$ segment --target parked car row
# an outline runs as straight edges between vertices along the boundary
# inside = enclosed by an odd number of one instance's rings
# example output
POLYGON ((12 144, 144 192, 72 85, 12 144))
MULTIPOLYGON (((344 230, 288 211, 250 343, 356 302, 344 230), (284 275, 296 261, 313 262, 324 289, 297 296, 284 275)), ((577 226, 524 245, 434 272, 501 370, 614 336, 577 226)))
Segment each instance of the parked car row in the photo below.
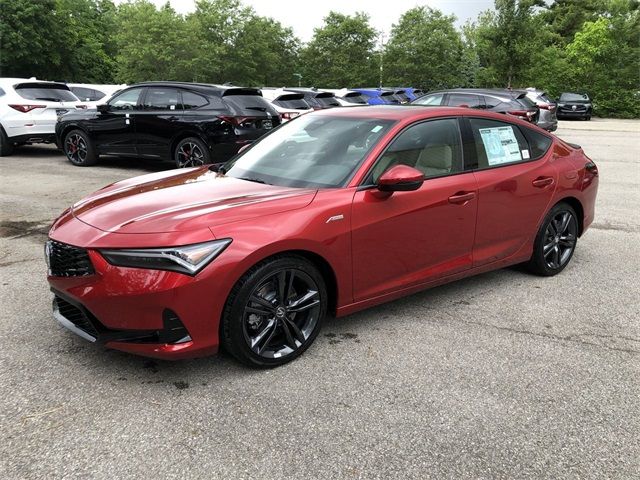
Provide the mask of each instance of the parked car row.
POLYGON ((224 163, 242 148, 280 124, 312 111, 338 107, 410 104, 428 106, 461 106, 497 112, 517 117, 549 131, 557 129, 557 116, 590 118, 592 109, 589 98, 584 94, 563 93, 559 104, 550 100, 544 91, 532 89, 522 90, 492 89, 454 89, 425 93, 417 88, 381 88, 325 89, 294 87, 268 87, 254 88, 181 82, 148 82, 135 85, 93 85, 0 78, 0 155, 10 155, 17 144, 56 142, 73 165, 86 166, 95 164, 100 155, 153 158, 174 161, 177 167, 188 167, 211 163, 218 164, 224 163))

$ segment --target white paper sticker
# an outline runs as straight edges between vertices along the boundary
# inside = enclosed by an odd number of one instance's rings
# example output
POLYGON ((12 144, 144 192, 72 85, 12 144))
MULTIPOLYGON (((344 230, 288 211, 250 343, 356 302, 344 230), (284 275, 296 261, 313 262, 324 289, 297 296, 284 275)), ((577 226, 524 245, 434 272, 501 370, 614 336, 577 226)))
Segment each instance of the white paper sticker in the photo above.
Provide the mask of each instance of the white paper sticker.
POLYGON ((383 127, 379 125, 372 128, 371 132, 376 133, 380 131, 383 127))
POLYGON ((176 106, 175 108, 175 105, 170 105, 170 110, 175 110, 176 106))
POLYGON ((526 149, 521 151, 522 157, 525 160, 530 158, 529 151, 526 149))
POLYGON ((523 159, 513 128, 510 126, 499 127, 480 129, 479 131, 481 135, 487 157, 489 166, 491 166, 520 161, 523 159))

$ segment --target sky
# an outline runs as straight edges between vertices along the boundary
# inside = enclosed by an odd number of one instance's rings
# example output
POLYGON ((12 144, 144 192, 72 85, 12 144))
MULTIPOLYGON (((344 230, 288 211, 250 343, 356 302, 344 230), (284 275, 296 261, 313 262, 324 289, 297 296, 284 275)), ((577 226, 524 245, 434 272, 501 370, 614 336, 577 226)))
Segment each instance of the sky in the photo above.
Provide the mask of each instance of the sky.
MULTIPOLYGON (((259 15, 271 17, 279 21, 285 26, 292 27, 296 35, 305 42, 310 40, 313 35, 313 29, 322 25, 322 19, 332 10, 345 14, 352 14, 358 11, 362 11, 370 15, 371 23, 373 27, 382 32, 388 37, 393 23, 397 22, 399 16, 407 10, 416 6, 427 6, 438 9, 448 15, 453 14, 458 18, 457 25, 461 26, 469 19, 474 20, 480 12, 493 7, 494 0, 395 0, 391 1, 383 0, 320 0, 316 1, 300 0, 241 0, 245 5, 252 6, 259 15)), ((180 13, 189 13, 195 9, 195 0, 169 0, 173 8, 180 13)), ((165 4, 167 0, 150 0, 158 6, 165 4)), ((116 0, 117 4, 126 0, 116 0)))

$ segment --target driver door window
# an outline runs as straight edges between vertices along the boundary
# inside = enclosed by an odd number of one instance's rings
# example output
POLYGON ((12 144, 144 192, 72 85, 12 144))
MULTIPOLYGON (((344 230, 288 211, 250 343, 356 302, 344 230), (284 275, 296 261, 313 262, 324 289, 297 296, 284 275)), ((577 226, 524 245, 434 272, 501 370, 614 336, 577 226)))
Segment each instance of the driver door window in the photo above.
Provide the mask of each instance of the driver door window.
POLYGON ((406 129, 397 136, 373 168, 371 176, 371 183, 375 184, 383 173, 394 165, 400 164, 410 166, 419 170, 428 178, 443 176, 462 171, 461 142, 457 119, 440 119, 419 123, 406 129))
POLYGON ((113 98, 109 103, 110 111, 124 111, 139 110, 138 102, 143 88, 134 88, 121 93, 113 98))

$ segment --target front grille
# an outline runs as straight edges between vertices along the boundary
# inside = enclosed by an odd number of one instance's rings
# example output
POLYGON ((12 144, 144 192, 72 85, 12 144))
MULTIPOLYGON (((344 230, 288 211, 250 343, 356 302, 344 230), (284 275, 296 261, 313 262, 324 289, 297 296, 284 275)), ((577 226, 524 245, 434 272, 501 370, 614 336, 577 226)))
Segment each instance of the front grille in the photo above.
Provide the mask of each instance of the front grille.
POLYGON ((94 269, 89 257, 87 250, 77 247, 51 240, 46 243, 46 251, 49 267, 49 274, 53 276, 64 277, 71 277, 91 275, 95 273, 94 269))
POLYGON ((98 338, 99 333, 84 311, 74 305, 55 295, 54 303, 59 313, 65 318, 71 322, 78 328, 92 336, 98 338))

